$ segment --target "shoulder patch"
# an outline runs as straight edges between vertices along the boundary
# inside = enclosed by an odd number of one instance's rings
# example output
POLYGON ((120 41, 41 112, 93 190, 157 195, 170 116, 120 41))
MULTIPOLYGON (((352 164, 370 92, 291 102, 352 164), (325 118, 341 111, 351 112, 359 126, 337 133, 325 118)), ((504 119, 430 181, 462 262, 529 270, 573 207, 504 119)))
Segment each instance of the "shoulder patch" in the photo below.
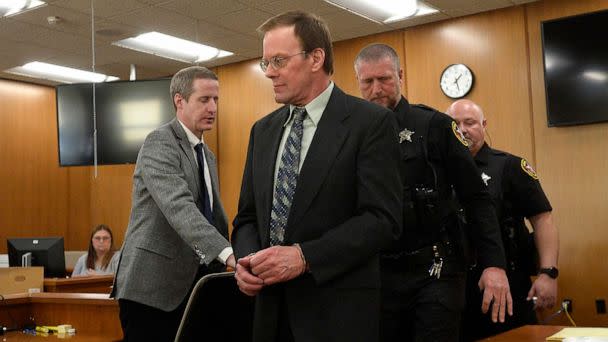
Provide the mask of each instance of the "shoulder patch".
POLYGON ((531 165, 524 159, 522 157, 521 162, 521 166, 522 170, 526 173, 531 177, 536 180, 537 180, 539 179, 538 175, 531 165))
POLYGON ((468 147, 468 143, 465 138, 461 131, 459 129, 455 121, 452 121, 451 126, 452 126, 452 130, 456 138, 466 147, 468 147))

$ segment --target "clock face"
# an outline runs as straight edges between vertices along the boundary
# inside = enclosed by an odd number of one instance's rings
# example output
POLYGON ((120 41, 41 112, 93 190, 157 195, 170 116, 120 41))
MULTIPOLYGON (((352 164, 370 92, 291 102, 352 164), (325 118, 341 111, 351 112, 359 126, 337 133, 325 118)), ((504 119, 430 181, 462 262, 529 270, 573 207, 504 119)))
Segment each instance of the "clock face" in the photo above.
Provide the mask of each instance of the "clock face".
POLYGON ((440 79, 440 87, 444 94, 449 97, 455 99, 464 97, 471 90, 474 81, 474 77, 470 69, 465 64, 451 64, 443 72, 440 79))

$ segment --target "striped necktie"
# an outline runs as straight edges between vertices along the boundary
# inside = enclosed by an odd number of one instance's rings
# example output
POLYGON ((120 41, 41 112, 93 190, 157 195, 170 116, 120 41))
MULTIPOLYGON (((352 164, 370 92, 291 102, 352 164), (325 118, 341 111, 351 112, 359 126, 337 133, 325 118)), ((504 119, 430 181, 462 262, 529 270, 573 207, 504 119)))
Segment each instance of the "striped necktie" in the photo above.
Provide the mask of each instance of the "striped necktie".
POLYGON ((270 241, 271 245, 280 245, 284 240, 285 230, 294 194, 296 189, 299 172, 300 152, 303 133, 303 121, 306 115, 306 111, 304 107, 296 107, 293 111, 294 120, 282 153, 275 185, 270 223, 270 241))

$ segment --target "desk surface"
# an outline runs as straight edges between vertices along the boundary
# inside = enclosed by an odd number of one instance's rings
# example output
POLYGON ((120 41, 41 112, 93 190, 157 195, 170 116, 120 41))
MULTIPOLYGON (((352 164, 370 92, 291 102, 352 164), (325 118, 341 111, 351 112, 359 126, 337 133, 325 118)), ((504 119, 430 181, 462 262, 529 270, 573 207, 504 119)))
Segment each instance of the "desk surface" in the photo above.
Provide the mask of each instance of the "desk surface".
POLYGON ((515 342, 513 341, 522 342, 545 342, 547 337, 552 335, 563 329, 565 327, 561 326, 535 325, 529 325, 511 330, 493 337, 482 340, 482 341, 503 342, 515 342))
MULTIPOLYGON (((26 342, 33 341, 31 342, 49 341, 63 341, 68 340, 71 342, 105 342, 112 341, 110 338, 110 340, 106 337, 95 336, 90 334, 76 334, 72 336, 67 336, 59 339, 56 335, 40 336, 36 336, 15 331, 6 333, 2 338, 2 341, 11 342, 26 342)), ((118 339, 113 341, 119 341, 118 339)))
POLYGON ((4 300, 0 302, 0 306, 27 303, 50 303, 73 304, 83 304, 106 305, 117 306, 116 300, 109 298, 109 294, 95 293, 48 293, 44 292, 42 293, 31 293, 33 294, 24 293, 4 295, 4 300))
POLYGON ((97 275, 93 276, 87 276, 67 278, 44 278, 44 291, 47 292, 81 293, 110 293, 114 277, 113 275, 97 275))

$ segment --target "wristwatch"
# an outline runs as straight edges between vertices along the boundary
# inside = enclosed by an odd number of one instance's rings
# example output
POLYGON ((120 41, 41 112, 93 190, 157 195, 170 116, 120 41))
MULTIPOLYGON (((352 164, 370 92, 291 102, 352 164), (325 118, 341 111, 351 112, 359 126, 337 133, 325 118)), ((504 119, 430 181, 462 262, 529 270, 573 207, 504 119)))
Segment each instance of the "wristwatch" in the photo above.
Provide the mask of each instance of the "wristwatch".
POLYGON ((559 273, 558 269, 555 267, 551 267, 547 268, 540 268, 538 273, 541 274, 545 274, 549 276, 550 278, 555 279, 558 277, 559 273))

